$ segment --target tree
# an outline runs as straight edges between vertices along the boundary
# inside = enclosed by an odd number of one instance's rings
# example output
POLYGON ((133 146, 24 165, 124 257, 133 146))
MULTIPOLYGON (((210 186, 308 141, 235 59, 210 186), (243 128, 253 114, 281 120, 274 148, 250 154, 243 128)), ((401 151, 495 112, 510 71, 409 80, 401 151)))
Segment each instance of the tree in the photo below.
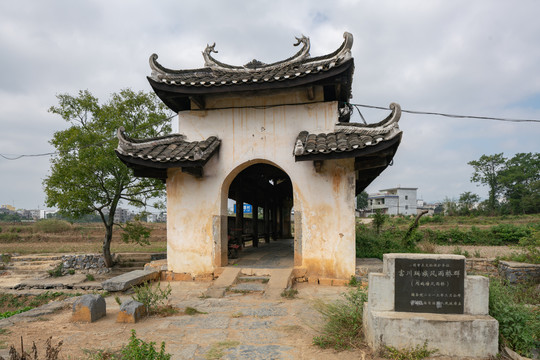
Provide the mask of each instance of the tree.
MULTIPOLYGON (((110 249, 114 225, 114 216, 121 201, 140 207, 146 206, 149 200, 163 196, 164 185, 160 180, 134 177, 132 172, 117 157, 114 150, 117 145, 116 132, 121 125, 131 137, 138 138, 155 137, 171 131, 168 112, 162 103, 153 93, 136 92, 126 89, 112 95, 108 101, 100 105, 97 98, 88 91, 80 91, 76 97, 66 94, 57 95, 59 105, 50 107, 49 112, 59 115, 70 125, 67 129, 55 132, 50 143, 57 149, 57 154, 51 158, 51 172, 44 180, 47 206, 57 207, 62 214, 74 217, 98 213, 105 228, 105 234, 102 248, 105 262, 108 267, 113 265, 110 249)), ((137 241, 137 237, 130 240, 137 241)))
POLYGON ((504 168, 500 173, 500 177, 499 181, 510 211, 515 214, 524 213, 535 213, 540 212, 540 153, 519 153, 508 160, 504 168))
POLYGON ((362 210, 367 208, 368 206, 368 194, 366 191, 362 191, 356 198, 356 209, 362 210))
POLYGON ((486 185, 489 187, 488 207, 490 212, 494 212, 498 203, 497 198, 502 192, 502 187, 500 183, 500 174, 505 164, 506 159, 504 158, 503 153, 490 155, 483 155, 478 159, 467 163, 475 169, 471 178, 471 182, 475 182, 486 185))
POLYGON ((476 194, 469 192, 465 192, 461 194, 460 193, 459 204, 459 212, 463 215, 469 215, 475 204, 476 204, 480 201, 480 197, 476 194))
POLYGON ((458 207, 456 201, 452 198, 446 197, 443 201, 443 211, 445 215, 453 216, 458 214, 458 207))
POLYGON ((388 218, 388 215, 384 214, 381 210, 382 209, 376 209, 374 214, 373 215, 373 223, 372 223, 375 229, 377 234, 379 234, 382 227, 388 218))

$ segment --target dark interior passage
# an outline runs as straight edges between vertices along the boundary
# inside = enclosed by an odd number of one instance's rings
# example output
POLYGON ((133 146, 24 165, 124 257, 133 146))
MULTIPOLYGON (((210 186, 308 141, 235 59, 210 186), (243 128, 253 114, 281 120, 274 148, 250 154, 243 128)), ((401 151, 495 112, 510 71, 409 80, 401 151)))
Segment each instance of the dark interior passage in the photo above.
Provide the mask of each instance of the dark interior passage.
POLYGON ((259 247, 259 240, 268 243, 272 240, 292 237, 291 211, 293 206, 292 182, 287 174, 275 166, 264 164, 255 164, 245 169, 237 175, 229 187, 228 198, 236 201, 235 216, 228 216, 228 231, 229 239, 234 239, 242 244, 250 243, 255 247, 259 247), (251 205, 251 215, 244 214, 244 204, 251 205))

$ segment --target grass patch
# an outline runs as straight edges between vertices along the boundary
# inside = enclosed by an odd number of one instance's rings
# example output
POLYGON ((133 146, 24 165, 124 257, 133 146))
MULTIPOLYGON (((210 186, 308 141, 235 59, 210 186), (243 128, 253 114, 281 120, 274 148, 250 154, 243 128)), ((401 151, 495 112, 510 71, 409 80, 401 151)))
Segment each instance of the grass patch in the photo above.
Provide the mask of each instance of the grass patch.
POLYGON ((364 337, 362 328, 363 306, 367 298, 367 293, 362 287, 353 287, 347 293, 343 294, 343 299, 328 303, 320 301, 315 301, 315 309, 324 317, 325 323, 319 335, 313 338, 313 344, 323 348, 332 348, 338 351, 354 348, 359 348, 363 346, 364 337))
POLYGON ((532 284, 528 286, 525 284, 513 286, 501 280, 491 277, 490 282, 489 305, 489 314, 495 318, 499 323, 499 344, 507 346, 521 355, 530 357, 533 349, 538 345, 540 330, 540 310, 538 307, 538 299, 539 295, 536 290, 536 286, 532 284))
POLYGON ((64 220, 54 219, 43 219, 33 224, 34 232, 40 232, 50 234, 54 234, 66 232, 72 230, 72 225, 68 222, 64 220))
POLYGON ((435 354, 438 350, 436 349, 428 350, 427 343, 426 341, 423 346, 417 345, 416 347, 412 348, 398 350, 398 349, 391 347, 386 347, 382 350, 380 355, 386 359, 399 360, 420 360, 435 354))
POLYGON ((223 342, 214 343, 211 347, 209 351, 205 354, 205 359, 208 360, 217 360, 222 358, 225 354, 225 350, 233 348, 241 344, 237 341, 221 341, 223 342))
POLYGON ((94 275, 90 274, 86 274, 86 281, 95 281, 95 279, 94 275))
POLYGON ((289 289, 285 289, 281 294, 281 297, 288 299, 294 299, 296 298, 298 294, 298 290, 290 288, 289 289))
POLYGON ((64 275, 63 264, 61 261, 54 269, 50 270, 48 270, 48 274, 52 277, 60 277, 64 275))
POLYGON ((40 306, 54 300, 62 300, 69 297, 81 295, 79 293, 75 294, 70 294, 62 292, 50 292, 48 291, 36 296, 30 295, 17 295, 4 293, 0 294, 0 318, 5 318, 40 306))
POLYGON ((186 307, 184 311, 184 314, 194 316, 192 315, 203 314, 207 314, 207 312, 202 312, 196 309, 197 308, 190 307, 186 307))

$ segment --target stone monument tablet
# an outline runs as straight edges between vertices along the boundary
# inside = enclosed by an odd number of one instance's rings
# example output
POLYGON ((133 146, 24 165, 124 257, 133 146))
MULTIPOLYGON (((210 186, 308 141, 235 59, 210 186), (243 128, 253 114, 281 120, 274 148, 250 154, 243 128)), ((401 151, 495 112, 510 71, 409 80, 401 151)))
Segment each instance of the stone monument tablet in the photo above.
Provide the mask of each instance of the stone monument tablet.
POLYGON ((461 259, 417 259, 395 258, 395 296, 394 301, 395 311, 406 312, 417 312, 451 314, 464 314, 464 294, 465 260, 461 259))

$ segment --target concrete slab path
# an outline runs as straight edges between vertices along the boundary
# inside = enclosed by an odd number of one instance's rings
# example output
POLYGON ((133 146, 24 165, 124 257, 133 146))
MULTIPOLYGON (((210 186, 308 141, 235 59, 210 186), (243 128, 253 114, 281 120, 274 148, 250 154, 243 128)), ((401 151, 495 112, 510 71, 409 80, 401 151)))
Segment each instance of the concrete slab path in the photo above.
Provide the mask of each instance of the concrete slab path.
MULTIPOLYGON (((180 314, 168 317, 149 317, 135 324, 115 323, 120 307, 112 296, 106 298, 107 316, 93 323, 71 323, 71 308, 60 309, 53 313, 33 318, 26 318, 12 325, 5 327, 6 331, 0 335, 0 340, 6 344, 20 344, 20 336, 24 337, 25 345, 35 341, 40 353, 44 351, 46 339, 52 335, 54 344, 63 339, 61 358, 81 359, 88 358, 83 349, 102 350, 118 350, 129 341, 132 328, 136 331, 137 337, 147 342, 152 341, 158 345, 164 340, 167 352, 172 354, 172 360, 194 359, 198 360, 215 359, 291 359, 328 360, 375 359, 365 350, 360 349, 337 353, 333 350, 324 350, 312 345, 313 337, 318 334, 321 318, 312 306, 314 299, 327 301, 338 298, 348 288, 309 285, 305 283, 295 285, 299 291, 298 298, 291 300, 278 300, 266 299, 260 294, 229 294, 220 299, 200 297, 211 284, 192 282, 171 282, 172 292, 170 303, 182 310, 189 306, 203 313, 192 316, 180 314)), ((130 299, 130 295, 120 294, 120 299, 124 302, 130 299)), ((0 350, 1 357, 7 355, 7 349, 0 350)))

